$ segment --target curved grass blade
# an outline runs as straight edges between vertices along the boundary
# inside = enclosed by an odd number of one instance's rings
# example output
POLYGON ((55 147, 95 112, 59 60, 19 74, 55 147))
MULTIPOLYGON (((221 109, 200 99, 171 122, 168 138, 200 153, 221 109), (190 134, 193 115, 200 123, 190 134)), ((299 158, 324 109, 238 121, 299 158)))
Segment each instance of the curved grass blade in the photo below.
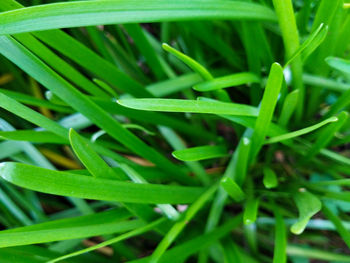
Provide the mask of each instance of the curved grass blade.
POLYGON ((108 24, 142 23, 189 20, 221 20, 225 19, 230 20, 239 19, 276 21, 276 16, 272 10, 261 5, 243 2, 235 3, 227 1, 216 1, 210 0, 205 2, 196 0, 191 1, 181 0, 174 2, 167 2, 159 0, 152 0, 144 2, 141 7, 138 0, 121 0, 117 2, 109 0, 101 0, 97 2, 93 1, 82 1, 42 5, 10 11, 0 14, 0 19, 2 22, 0 26, 0 34, 12 34, 53 29, 108 24))
POLYGON ((117 179, 121 179, 119 174, 115 173, 113 169, 107 165, 103 159, 94 151, 90 144, 88 140, 84 139, 76 132, 72 129, 70 129, 69 134, 69 139, 73 149, 75 153, 87 169, 93 176, 101 178, 117 179))
POLYGON ((126 220, 132 215, 124 209, 115 209, 95 214, 46 222, 28 226, 16 228, 8 230, 0 231, 0 247, 7 247, 18 246, 41 243, 63 240, 89 237, 99 235, 115 233, 127 231, 140 227, 144 224, 139 220, 126 220))
POLYGON ((73 113, 73 110, 68 107, 62 105, 58 105, 54 103, 49 102, 45 100, 37 98, 21 93, 4 89, 0 89, 0 93, 2 93, 9 97, 14 99, 19 102, 30 105, 35 106, 41 107, 59 112, 68 113, 73 113))
POLYGON ((284 101, 280 116, 279 115, 278 124, 281 125, 282 127, 286 127, 296 107, 298 101, 299 91, 300 90, 294 90, 287 95, 284 101))
POLYGON ((339 131, 343 126, 346 122, 349 114, 346 112, 342 112, 337 116, 338 120, 338 121, 331 124, 326 127, 322 130, 320 132, 318 135, 316 140, 308 151, 307 154, 306 158, 302 160, 302 162, 306 162, 316 155, 324 148, 328 145, 333 138, 335 133, 339 131))
POLYGON ((196 61, 190 57, 175 49, 165 43, 162 44, 163 49, 172 54, 187 65, 194 71, 198 73, 204 80, 209 80, 213 79, 213 77, 209 71, 204 67, 196 61))
POLYGON ((227 150, 224 146, 215 146, 209 145, 207 146, 201 146, 183 149, 184 150, 177 150, 172 153, 173 156, 179 160, 186 161, 196 161, 223 157, 228 155, 227 150))
POLYGON ((165 222, 165 218, 161 218, 151 223, 136 229, 129 232, 116 237, 93 246, 62 256, 51 260, 46 263, 53 263, 69 258, 73 257, 78 256, 85 253, 101 248, 127 239, 144 233, 149 231, 153 229, 159 225, 165 222))
POLYGON ((192 100, 172 99, 121 99, 116 101, 121 105, 130 108, 140 110, 152 111, 175 112, 207 113, 208 114, 222 114, 242 116, 257 116, 258 110, 254 107, 248 105, 213 101, 192 100))
POLYGON ((283 72, 282 68, 278 63, 274 63, 271 68, 270 72, 264 93, 259 111, 259 114, 255 123, 254 131, 252 137, 252 144, 251 148, 252 150, 251 157, 252 161, 256 156, 260 150, 262 146, 268 131, 273 115, 282 84, 283 80, 283 72))
POLYGON ((302 233, 311 217, 320 211, 322 206, 321 201, 315 196, 306 190, 304 189, 299 189, 293 196, 294 200, 299 211, 299 216, 298 221, 291 226, 291 232, 298 235, 302 233))
MULTIPOLYGON (((167 44, 163 43, 162 45, 163 49, 169 52, 175 56, 183 62, 188 66, 194 71, 198 73, 204 80, 212 80, 213 78, 212 74, 203 66, 199 63, 190 57, 177 50, 173 48, 167 44)), ((214 92, 216 97, 217 97, 222 101, 230 102, 231 101, 229 96, 226 91, 222 90, 215 90, 214 92)))
POLYGON ((87 176, 55 171, 24 164, 7 162, 0 165, 0 176, 7 181, 19 186, 33 190, 51 194, 77 197, 89 199, 135 203, 164 204, 171 204, 192 203, 203 192, 203 188, 195 187, 168 186, 164 185, 148 184, 138 184, 113 180, 97 178, 87 176))
POLYGON ((235 181, 234 181, 229 177, 225 176, 221 179, 220 183, 223 188, 228 194, 231 198, 237 202, 239 202, 245 199, 245 194, 235 181))
POLYGON ((224 88, 228 88, 233 86, 237 86, 245 84, 254 83, 258 83, 261 81, 259 77, 252 73, 248 72, 241 72, 243 73, 238 73, 222 77, 217 78, 197 84, 193 87, 194 90, 203 92, 216 90, 224 88))
POLYGON ((285 67, 291 63, 297 56, 301 55, 303 60, 305 61, 308 57, 323 41, 326 38, 328 30, 328 26, 321 23, 319 27, 303 42, 295 52, 289 59, 285 64, 284 67, 285 67))
MULTIPOLYGON (((159 131, 166 140, 171 146, 174 150, 182 150, 186 148, 186 144, 185 143, 172 129, 162 126, 158 126, 159 131)), ((185 162, 185 165, 189 167, 189 168, 194 174, 202 183, 202 184, 206 186, 211 184, 211 179, 203 167, 199 162, 185 162)))
POLYGON ((270 138, 265 141, 266 144, 269 144, 278 142, 301 136, 305 134, 309 133, 326 125, 333 122, 337 122, 338 120, 338 118, 334 116, 333 116, 321 122, 311 126, 295 131, 281 135, 273 137, 270 138))

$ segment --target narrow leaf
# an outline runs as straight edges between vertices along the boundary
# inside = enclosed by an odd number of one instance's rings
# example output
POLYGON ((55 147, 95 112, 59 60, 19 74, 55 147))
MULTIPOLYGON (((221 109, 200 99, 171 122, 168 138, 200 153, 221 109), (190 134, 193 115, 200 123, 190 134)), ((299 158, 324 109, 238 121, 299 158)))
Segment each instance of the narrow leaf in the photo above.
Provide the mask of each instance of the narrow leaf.
POLYGON ((140 110, 153 111, 176 112, 188 112, 197 113, 218 114, 222 114, 242 116, 257 116, 258 110, 254 107, 242 104, 229 103, 216 101, 187 100, 177 99, 121 99, 117 101, 120 105, 130 108, 140 110))
POLYGON ((202 20, 239 19, 276 21, 276 16, 272 10, 261 5, 243 2, 235 3, 224 1, 217 2, 212 0, 204 2, 196 0, 192 1, 180 0, 175 3, 165 2, 161 0, 153 0, 143 3, 142 8, 139 5, 139 1, 135 0, 121 0, 117 2, 108 0, 102 0, 97 2, 93 1, 81 1, 42 5, 5 12, 0 15, 1 24, 0 29, 0 34, 11 34, 60 28, 77 27, 93 25, 125 23, 139 23, 188 20, 202 20))
POLYGON ((206 146, 202 146, 190 148, 187 148, 182 150, 178 150, 173 152, 172 155, 176 158, 183 161, 196 161, 209 159, 223 157, 228 155, 227 153, 227 149, 223 146, 213 146, 210 145, 206 146))
POLYGON ((338 118, 334 116, 333 116, 321 122, 311 126, 295 131, 281 135, 270 138, 265 141, 266 144, 269 144, 278 142, 286 140, 300 136, 311 132, 322 127, 327 124, 338 121, 338 118))
POLYGON ((115 173, 113 169, 107 165, 103 159, 93 150, 88 140, 83 138, 76 132, 70 128, 69 135, 70 142, 75 153, 79 159, 84 165, 91 174, 96 177, 114 179, 120 179, 120 176, 116 173, 115 173))
POLYGON ((252 152, 251 157, 252 155, 253 160, 260 150, 262 146, 268 131, 273 115, 282 84, 283 80, 283 71, 281 67, 278 63, 274 63, 271 68, 270 72, 264 93, 261 103, 259 114, 256 121, 253 134, 252 141, 252 152))
POLYGON ((237 202, 244 200, 245 196, 245 195, 241 188, 237 185, 235 181, 234 181, 230 178, 226 176, 225 176, 221 179, 220 183, 221 185, 224 189, 230 196, 231 198, 237 202))
POLYGON ((113 180, 97 178, 87 176, 55 171, 24 164, 7 162, 1 164, 0 171, 0 176, 7 181, 24 188, 51 194, 77 197, 89 199, 137 203, 170 204, 191 203, 203 192, 203 188, 193 187, 169 186, 153 184, 138 184, 113 180))
POLYGON ((244 72, 242 73, 238 73, 222 77, 217 78, 197 84, 193 87, 194 90, 201 91, 201 92, 217 90, 219 89, 242 85, 252 83, 258 83, 261 81, 255 74, 248 72, 244 72))
POLYGON ((328 26, 327 26, 322 23, 299 47, 295 52, 289 59, 285 64, 284 68, 285 67, 293 61, 297 56, 301 55, 304 61, 305 61, 310 54, 321 44, 327 35, 328 30, 328 26))

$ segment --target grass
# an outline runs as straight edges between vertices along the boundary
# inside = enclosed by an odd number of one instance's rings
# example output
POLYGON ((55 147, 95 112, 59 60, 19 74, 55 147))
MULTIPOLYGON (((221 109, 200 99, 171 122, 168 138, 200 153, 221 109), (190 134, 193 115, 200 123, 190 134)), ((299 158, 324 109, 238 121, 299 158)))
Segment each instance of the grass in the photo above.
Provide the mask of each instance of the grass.
POLYGON ((350 169, 350 123, 348 111, 350 106, 350 2, 338 0, 268 1, 263 0, 245 1, 211 0, 177 1, 155 0, 25 1, 1 0, 0 8, 0 263, 81 262, 197 262, 201 263, 242 262, 302 263, 307 262, 350 262, 350 196, 348 192, 350 169))

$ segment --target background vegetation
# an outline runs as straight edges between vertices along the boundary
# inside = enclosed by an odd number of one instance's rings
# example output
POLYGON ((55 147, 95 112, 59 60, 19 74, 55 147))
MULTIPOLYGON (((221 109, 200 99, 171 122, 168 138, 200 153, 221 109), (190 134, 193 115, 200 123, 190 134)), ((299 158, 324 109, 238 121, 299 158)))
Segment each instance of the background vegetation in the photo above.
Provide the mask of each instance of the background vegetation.
POLYGON ((205 0, 152 0, 28 1, 0 0, 0 159, 0 259, 1 263, 72 262, 243 262, 303 263, 308 262, 350 262, 350 194, 348 190, 350 183, 350 123, 347 110, 350 104, 350 5, 342 0, 257 0, 253 1, 205 0))

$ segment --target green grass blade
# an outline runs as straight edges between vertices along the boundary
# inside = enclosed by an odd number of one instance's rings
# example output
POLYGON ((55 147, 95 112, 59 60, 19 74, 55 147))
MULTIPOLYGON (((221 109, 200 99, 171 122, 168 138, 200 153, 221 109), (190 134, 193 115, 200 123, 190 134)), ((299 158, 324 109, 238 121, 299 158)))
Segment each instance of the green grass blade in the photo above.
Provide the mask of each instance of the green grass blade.
POLYGON ((162 46, 164 50, 170 53, 176 57, 187 65, 194 71, 200 75, 204 80, 209 80, 213 79, 213 77, 209 71, 199 63, 188 56, 177 50, 165 43, 163 43, 162 46))
POLYGON ((298 99, 299 94, 299 90, 294 90, 287 95, 284 101, 280 116, 278 120, 278 124, 282 126, 282 127, 286 127, 296 107, 298 99))
POLYGON ((25 94, 9 90, 1 89, 0 88, 0 92, 11 98, 12 98, 19 102, 30 105, 35 106, 41 107, 64 113, 71 113, 74 111, 68 107, 49 102, 45 100, 36 98, 25 94))
POLYGON ((257 116, 257 109, 251 106, 240 104, 230 103, 215 101, 189 100, 175 99, 121 99, 117 101, 120 105, 130 108, 140 110, 153 111, 176 112, 206 113, 209 114, 222 114, 242 116, 257 116))
POLYGON ((227 150, 224 146, 215 146, 210 145, 206 146, 201 146, 189 148, 181 150, 177 150, 172 153, 173 156, 178 159, 184 161, 196 161, 209 159, 223 157, 228 155, 227 150))
POLYGON ((350 60, 340 59, 342 58, 331 57, 327 57, 326 60, 327 64, 333 68, 340 71, 348 76, 349 79, 350 77, 350 60))
POLYGON ((293 138, 304 135, 322 127, 330 123, 337 122, 338 120, 338 118, 334 116, 333 116, 321 122, 311 126, 295 131, 285 134, 274 137, 272 137, 266 140, 265 143, 268 144, 274 143, 293 138))
POLYGON ((87 169, 93 176, 101 178, 120 179, 120 176, 114 172, 114 170, 106 164, 104 160, 94 151, 90 144, 88 140, 82 138, 77 132, 70 128, 69 135, 69 139, 73 149, 75 153, 87 169))
POLYGON ((328 26, 327 26, 322 23, 299 47, 295 52, 289 59, 285 64, 284 68, 285 67, 291 63, 296 57, 300 55, 304 61, 305 61, 312 52, 322 43, 326 36, 328 31, 328 26))
POLYGON ((286 263, 287 261, 287 256, 286 252, 287 244, 287 233, 285 224, 282 216, 280 212, 278 207, 275 206, 275 207, 274 211, 276 220, 275 231, 275 243, 274 250, 273 263, 286 263))
POLYGON ((53 263, 69 258, 77 256, 106 246, 111 245, 126 239, 142 234, 151 230, 163 223, 164 223, 165 219, 163 218, 158 220, 157 220, 149 224, 136 229, 116 237, 106 241, 102 242, 97 245, 92 246, 85 249, 80 250, 51 260, 46 263, 53 263))
POLYGON ((317 75, 304 74, 303 77, 303 82, 304 80, 305 84, 315 86, 322 88, 326 88, 327 90, 340 92, 342 93, 348 91, 350 88, 350 84, 337 81, 327 78, 316 76, 317 75))
POLYGON ((244 192, 242 190, 235 181, 234 181, 229 177, 225 176, 221 179, 220 183, 223 188, 228 194, 231 198, 237 202, 244 200, 245 196, 244 192))
POLYGON ((298 235, 302 233, 311 217, 321 210, 322 205, 319 199, 315 196, 306 190, 304 188, 302 191, 300 190, 294 194, 293 193, 294 200, 296 204, 299 211, 299 216, 298 221, 291 226, 291 232, 298 235))
POLYGON ((130 213, 122 209, 118 209, 95 214, 72 218, 57 220, 13 229, 0 231, 0 247, 20 246, 24 245, 49 242, 63 240, 88 237, 105 234, 125 232, 144 225, 140 220, 130 220, 132 221, 125 220, 130 217, 130 213))
POLYGON ((308 150, 306 159, 302 161, 305 162, 309 160, 314 156, 316 155, 331 142, 335 133, 339 131, 346 122, 348 118, 348 113, 346 112, 342 112, 337 116, 338 120, 338 121, 331 124, 326 127, 322 130, 321 129, 320 133, 310 149, 308 150))
POLYGON ((63 139, 63 138, 58 136, 51 132, 45 131, 23 130, 18 130, 14 131, 1 131, 0 134, 0 138, 7 139, 7 140, 24 141, 39 143, 46 143, 63 144, 67 144, 67 140, 63 139))
POLYGON ((346 262, 350 262, 350 259, 348 255, 344 254, 329 252, 322 249, 305 248, 305 247, 294 245, 288 245, 287 248, 287 254, 304 258, 311 259, 317 259, 325 261, 332 261, 346 263, 346 262))
POLYGON ((259 205, 259 201, 260 202, 258 198, 250 197, 249 197, 246 202, 245 205, 243 217, 243 221, 246 226, 255 222, 257 217, 259 205))
POLYGON ((60 28, 76 27, 93 25, 110 24, 143 23, 152 22, 190 20, 235 19, 260 20, 274 21, 276 19, 272 10, 261 5, 250 3, 234 3, 223 1, 207 1, 204 3, 201 1, 178 1, 174 4, 158 0, 154 0, 143 3, 142 8, 138 8, 139 1, 117 1, 103 0, 98 2, 85 1, 62 3, 43 5, 15 10, 4 13, 0 15, 1 24, 0 29, 0 34, 11 34, 60 28))
POLYGON ((274 188, 278 186, 278 181, 276 173, 270 168, 268 167, 264 167, 263 172, 264 176, 263 178, 263 182, 264 186, 268 189, 274 188))
POLYGON ((113 180, 96 178, 63 172, 59 172, 33 166, 17 163, 8 162, 1 165, 0 170, 0 175, 6 180, 16 185, 36 191, 59 195, 63 195, 89 199, 115 201, 135 203, 172 204, 191 203, 202 193, 203 189, 195 187, 170 186, 151 184, 138 184, 113 180))
MULTIPOLYGON (((281 1, 277 0, 273 0, 273 4, 278 18, 279 24, 281 31, 287 59, 291 58, 298 49, 300 45, 299 36, 294 13, 292 0, 281 1)), ((305 93, 304 86, 302 80, 302 75, 303 67, 301 57, 296 57, 291 65, 291 69, 293 78, 293 89, 299 90, 299 95, 296 113, 297 120, 300 120, 302 116, 304 105, 304 99, 305 93)))
POLYGON ((224 88, 230 88, 228 87, 243 85, 243 84, 258 83, 261 81, 255 74, 248 72, 241 72, 243 73, 238 73, 222 77, 212 79, 198 84, 193 87, 194 90, 203 92, 216 90, 224 88))
POLYGON ((275 108, 282 84, 283 80, 283 72, 281 67, 278 63, 274 63, 271 68, 268 80, 261 103, 258 117, 255 124, 254 131, 252 139, 252 145, 251 147, 252 151, 251 155, 253 160, 261 148, 269 127, 270 123, 272 119, 275 108))

